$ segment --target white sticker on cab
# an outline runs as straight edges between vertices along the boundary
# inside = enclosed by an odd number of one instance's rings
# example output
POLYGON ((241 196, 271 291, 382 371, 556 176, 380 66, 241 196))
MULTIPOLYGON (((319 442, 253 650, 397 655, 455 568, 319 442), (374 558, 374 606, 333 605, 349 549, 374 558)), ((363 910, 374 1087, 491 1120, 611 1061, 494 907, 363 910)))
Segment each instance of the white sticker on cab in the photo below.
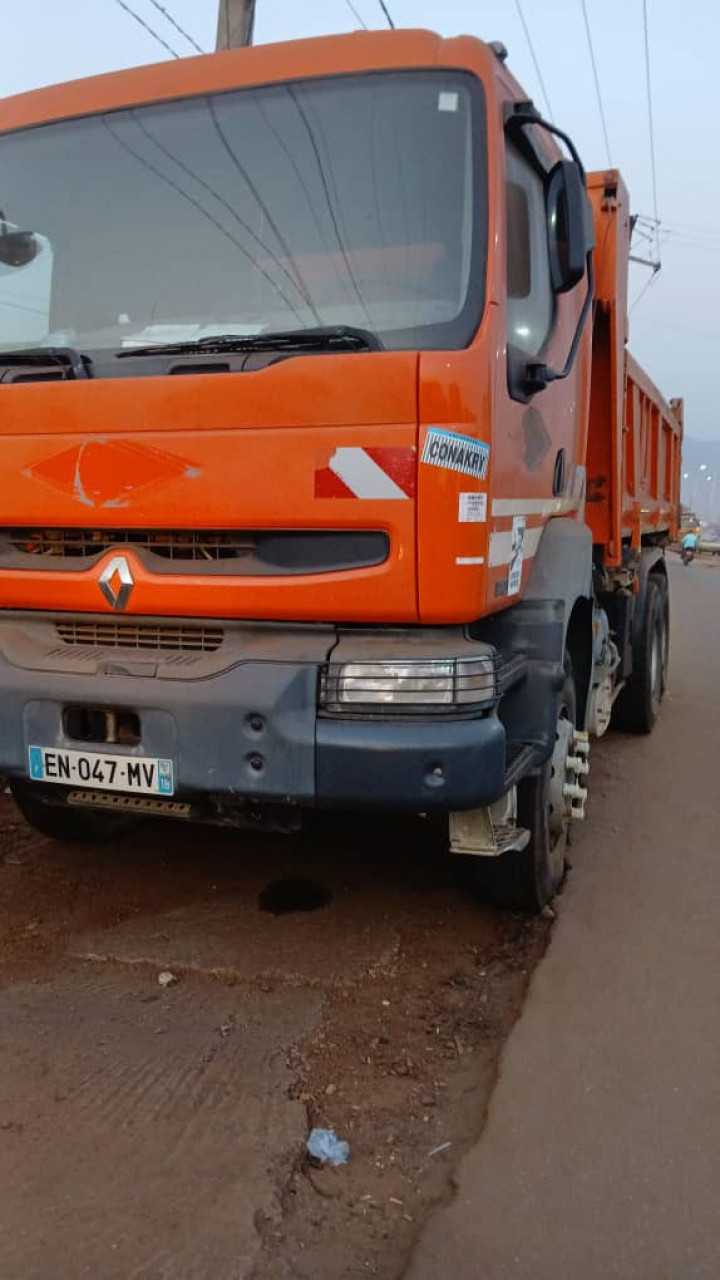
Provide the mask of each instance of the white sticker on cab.
POLYGON ((463 523, 484 523, 487 518, 487 493, 471 492, 460 492, 459 497, 458 522, 463 523))
POLYGON ((526 524, 525 518, 520 516, 513 517, 511 549, 509 564, 507 594, 511 596, 517 594, 520 589, 522 578, 526 524))
POLYGON ((438 110, 442 112, 450 112, 455 113, 458 109, 458 92, 441 91, 438 96, 438 110))

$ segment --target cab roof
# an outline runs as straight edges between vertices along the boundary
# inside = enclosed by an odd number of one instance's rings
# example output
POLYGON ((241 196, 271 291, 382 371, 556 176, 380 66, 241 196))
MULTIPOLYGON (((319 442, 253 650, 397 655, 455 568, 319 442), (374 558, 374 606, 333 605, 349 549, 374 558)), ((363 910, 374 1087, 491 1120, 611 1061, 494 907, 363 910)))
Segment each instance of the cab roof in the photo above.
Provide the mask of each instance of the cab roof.
POLYGON ((400 30, 383 32, 365 32, 249 47, 158 63, 63 83, 0 100, 0 133, 48 122, 202 94, 221 92, 242 87, 297 79, 377 71, 439 67, 470 70, 491 76, 493 64, 499 65, 490 47, 471 36, 446 39, 426 30, 400 30))

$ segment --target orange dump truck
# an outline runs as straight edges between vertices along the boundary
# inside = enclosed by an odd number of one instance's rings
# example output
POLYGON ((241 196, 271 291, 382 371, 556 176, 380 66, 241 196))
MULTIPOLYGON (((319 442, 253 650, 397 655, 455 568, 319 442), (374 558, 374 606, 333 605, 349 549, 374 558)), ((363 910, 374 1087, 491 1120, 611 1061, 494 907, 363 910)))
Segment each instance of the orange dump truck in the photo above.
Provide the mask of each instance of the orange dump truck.
POLYGON ((667 662, 668 589, 663 550, 676 525, 682 421, 680 402, 668 405, 626 351, 626 291, 630 227, 627 193, 616 171, 586 176, 570 138, 543 120, 506 68, 503 47, 420 32, 386 32, 232 51, 60 85, 0 103, 0 509, 0 767, 28 820, 58 838, 102 838, 148 815, 291 828, 307 808, 364 806, 447 816, 448 846, 476 885, 503 904, 534 909, 547 902, 561 882, 568 825, 584 816, 590 736, 602 733, 612 718, 637 732, 651 729, 662 696, 667 662))

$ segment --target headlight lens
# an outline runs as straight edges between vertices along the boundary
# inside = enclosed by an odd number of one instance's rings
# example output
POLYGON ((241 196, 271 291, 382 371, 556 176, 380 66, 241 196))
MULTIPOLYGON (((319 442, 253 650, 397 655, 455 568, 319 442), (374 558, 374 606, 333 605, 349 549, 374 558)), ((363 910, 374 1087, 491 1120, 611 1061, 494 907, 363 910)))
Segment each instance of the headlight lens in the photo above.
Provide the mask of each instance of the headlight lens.
POLYGON ((490 655, 486 657, 396 662, 353 662, 329 665, 324 672, 321 693, 322 706, 330 710, 377 708, 416 710, 439 708, 466 708, 491 705, 496 698, 495 663, 490 655))

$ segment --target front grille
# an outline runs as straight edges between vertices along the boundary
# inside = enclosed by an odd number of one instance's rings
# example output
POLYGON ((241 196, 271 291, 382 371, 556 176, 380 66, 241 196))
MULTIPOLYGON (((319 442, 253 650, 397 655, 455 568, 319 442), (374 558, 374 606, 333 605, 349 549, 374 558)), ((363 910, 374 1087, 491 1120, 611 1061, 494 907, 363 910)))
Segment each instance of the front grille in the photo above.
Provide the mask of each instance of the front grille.
POLYGON ((66 645, 151 651, 198 652, 210 653, 217 652, 224 640, 224 631, 222 627, 118 622, 101 620, 70 620, 56 622, 56 631, 61 641, 66 645))
POLYGON ((59 528, 36 530, 22 529, 4 529, 0 534, 15 550, 27 555, 66 557, 95 557, 114 548, 125 546, 147 551, 169 560, 199 560, 212 561, 252 554, 256 550, 257 535, 250 532, 228 531, 93 529, 59 528))
POLYGON ((18 567, 18 557, 23 568, 42 570, 49 559, 54 569, 79 569, 113 550, 129 549, 143 556, 154 573, 174 573, 173 564, 182 564, 182 573, 241 574, 245 576, 275 576, 345 571, 381 565, 389 558, 390 542, 386 532, 375 530, 323 530, 313 529, 243 530, 43 528, 31 527, 0 527, 0 566, 18 567))

